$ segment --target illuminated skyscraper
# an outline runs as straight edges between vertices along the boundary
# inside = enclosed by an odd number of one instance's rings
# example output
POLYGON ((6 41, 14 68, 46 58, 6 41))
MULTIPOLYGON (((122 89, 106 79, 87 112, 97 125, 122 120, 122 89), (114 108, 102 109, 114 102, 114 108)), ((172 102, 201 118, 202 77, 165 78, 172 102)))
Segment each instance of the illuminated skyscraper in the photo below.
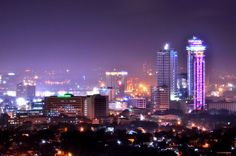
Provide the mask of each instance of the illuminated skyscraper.
POLYGON ((173 101, 177 94, 177 70, 178 58, 177 51, 170 49, 168 44, 167 43, 164 47, 164 49, 158 52, 157 53, 157 82, 158 86, 168 86, 170 91, 170 99, 173 101))
POLYGON ((177 51, 173 50, 170 50, 170 100, 175 100, 177 96, 177 86, 178 70, 177 68, 178 64, 178 56, 177 51))
POLYGON ((8 73, 0 74, 0 94, 11 96, 15 96, 16 92, 15 94, 16 85, 18 81, 19 77, 15 73, 11 72, 12 73, 8 73))
MULTIPOLYGON (((164 96, 169 99, 163 100, 165 101, 175 100, 175 99, 177 95, 177 66, 178 58, 177 51, 170 49, 168 44, 167 43, 164 47, 164 49, 158 52, 157 53, 157 86, 162 93, 157 95, 163 95, 163 93, 165 93, 169 96, 164 96), (165 90, 164 92, 162 91, 165 90)), ((169 101, 167 105, 167 103, 165 103, 165 108, 168 109, 169 107, 169 101)), ((157 99, 159 98, 163 99, 163 97, 157 97, 157 99)), ((162 103, 161 103, 157 105, 162 105, 162 103)))
POLYGON ((194 110, 203 110, 206 108, 205 101, 205 58, 204 51, 206 50, 206 46, 203 45, 203 41, 195 37, 191 38, 193 39, 188 40, 188 44, 189 44, 186 48, 188 52, 187 73, 188 71, 188 96, 192 99, 194 100, 194 110))

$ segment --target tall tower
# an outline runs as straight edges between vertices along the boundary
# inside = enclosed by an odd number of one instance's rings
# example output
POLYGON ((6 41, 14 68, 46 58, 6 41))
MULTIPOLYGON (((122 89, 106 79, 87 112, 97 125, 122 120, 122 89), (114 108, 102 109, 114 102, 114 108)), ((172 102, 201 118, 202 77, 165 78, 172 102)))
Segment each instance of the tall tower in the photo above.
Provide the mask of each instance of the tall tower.
POLYGON ((190 98, 194 100, 194 110, 203 110, 206 108, 205 99, 205 58, 204 51, 206 50, 206 46, 203 45, 203 41, 195 37, 191 38, 193 39, 188 40, 188 45, 186 48, 186 49, 188 52, 187 73, 188 71, 188 94, 190 98))
POLYGON ((177 95, 178 93, 177 86, 178 70, 178 56, 177 51, 173 50, 170 50, 170 100, 176 100, 177 95))
MULTIPOLYGON (((177 82, 176 84, 177 76, 177 59, 178 59, 176 50, 170 49, 168 44, 167 43, 164 47, 164 49, 158 52, 157 53, 157 88, 158 86, 157 92, 158 90, 157 96, 158 94, 157 99, 162 99, 161 101, 164 101, 168 103, 164 103, 162 102, 158 104, 158 107, 161 108, 169 109, 169 102, 170 100, 174 100, 177 94, 177 82), (165 105, 165 107, 159 106, 161 105, 165 105), (169 98, 165 100, 163 98, 169 98)), ((161 100, 158 100, 156 101, 160 101, 161 100)))

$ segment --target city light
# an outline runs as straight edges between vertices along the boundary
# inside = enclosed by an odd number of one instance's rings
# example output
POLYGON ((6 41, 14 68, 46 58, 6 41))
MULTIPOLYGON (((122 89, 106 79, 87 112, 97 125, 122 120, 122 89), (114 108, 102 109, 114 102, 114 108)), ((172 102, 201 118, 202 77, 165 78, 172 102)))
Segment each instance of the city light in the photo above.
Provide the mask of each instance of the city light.
POLYGON ((122 76, 127 75, 128 75, 128 72, 124 71, 120 71, 122 72, 108 72, 104 73, 108 76, 110 75, 113 76, 124 75, 122 76))
POLYGON ((189 46, 186 47, 187 51, 197 52, 200 51, 205 51, 206 50, 206 46, 203 45, 203 41, 199 39, 194 36, 193 39, 188 40, 189 46))
POLYGON ((12 73, 8 73, 9 76, 15 76, 15 73, 11 72, 12 73))
POLYGON ((91 90, 86 92, 87 95, 92 95, 99 94, 100 90, 99 92, 99 88, 95 87, 91 90))
POLYGON ((146 156, 157 155, 180 156, 211 155, 236 155, 236 72, 235 68, 236 64, 236 28, 236 0, 226 1, 167 1, 101 1, 97 0, 87 1, 28 1, 11 0, 0 2, 0 61, 0 156, 86 156, 126 156, 141 155, 146 156))
POLYGON ((12 91, 8 90, 6 94, 6 95, 14 97, 16 97, 16 91, 12 91))
POLYGON ((117 140, 117 144, 120 145, 123 143, 119 140, 117 140))
POLYGON ((38 92, 38 96, 47 97, 52 96, 56 94, 55 92, 48 91, 44 91, 42 92, 38 92))
POLYGON ((58 94, 58 96, 56 97, 63 98, 71 98, 72 96, 72 94, 64 93, 66 94, 58 94))
POLYGON ((181 121, 179 119, 177 122, 177 125, 181 125, 181 121))
POLYGON ((192 122, 191 127, 196 127, 196 125, 197 124, 193 123, 192 122))
POLYGON ((211 146, 207 143, 206 143, 201 146, 204 148, 209 148, 211 146))
POLYGON ((164 46, 164 50, 168 50, 169 48, 169 44, 167 42, 164 46))
POLYGON ((80 127, 79 131, 82 132, 86 131, 85 130, 84 127, 80 127))
POLYGON ((140 115, 140 121, 144 121, 145 120, 145 116, 141 114, 140 115))
POLYGON ((17 98, 16 101, 17 105, 20 106, 25 105, 27 102, 24 98, 20 97, 21 98, 17 98))
POLYGON ((192 47, 187 47, 187 50, 192 51, 202 51, 206 50, 206 47, 204 46, 190 46, 192 47))
POLYGON ((28 101, 24 98, 20 97, 16 99, 16 103, 18 107, 18 109, 22 109, 22 108, 26 109, 29 107, 27 105, 28 101))
POLYGON ((59 96, 63 96, 68 92, 61 90, 57 92, 57 95, 59 96))

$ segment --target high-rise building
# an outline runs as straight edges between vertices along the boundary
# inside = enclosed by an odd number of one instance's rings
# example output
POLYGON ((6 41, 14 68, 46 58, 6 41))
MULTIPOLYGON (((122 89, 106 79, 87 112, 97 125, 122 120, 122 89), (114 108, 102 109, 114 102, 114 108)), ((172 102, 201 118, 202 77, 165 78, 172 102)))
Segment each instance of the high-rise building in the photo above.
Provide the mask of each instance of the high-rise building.
POLYGON ((178 69, 178 56, 177 51, 173 50, 170 50, 170 100, 175 100, 177 97, 177 85, 178 69))
POLYGON ((16 85, 18 81, 18 75, 14 74, 16 73, 11 72, 10 73, 6 73, 0 74, 0 94, 11 96, 16 96, 15 93, 16 95, 15 89, 16 91, 16 85))
POLYGON ((166 44, 164 48, 165 49, 158 52, 157 53, 157 86, 165 86, 163 85, 170 87, 170 53, 168 45, 166 44))
MULTIPOLYGON (((177 96, 177 68, 178 58, 177 51, 170 49, 168 44, 167 43, 164 47, 164 49, 158 52, 157 53, 157 88, 159 88, 158 90, 160 90, 162 88, 165 88, 165 91, 169 91, 168 96, 169 94, 168 100, 175 100, 177 96), (158 87, 162 87, 160 88, 158 87)), ((159 94, 157 95, 161 95, 163 94, 159 94)), ((166 107, 167 109, 170 107, 166 107)), ((166 99, 165 101, 167 101, 166 99)))
POLYGON ((195 37, 191 38, 193 39, 188 40, 188 45, 186 48, 186 49, 188 52, 187 70, 188 74, 188 96, 192 99, 194 100, 194 110, 202 110, 206 109, 205 98, 205 56, 204 51, 206 50, 206 46, 204 44, 203 46, 203 41, 195 37))
POLYGON ((18 97, 25 98, 25 99, 30 101, 31 99, 32 101, 35 96, 36 88, 35 84, 30 84, 22 82, 18 84, 17 83, 16 92, 16 96, 18 97))
POLYGON ((127 78, 128 72, 124 71, 118 72, 114 71, 112 72, 108 72, 104 73, 106 74, 106 85, 107 87, 115 90, 115 96, 123 96, 125 93, 126 88, 127 84, 127 78))
POLYGON ((99 94, 94 95, 88 96, 87 95, 84 105, 84 116, 90 119, 99 118, 108 116, 108 96, 103 96, 99 94))

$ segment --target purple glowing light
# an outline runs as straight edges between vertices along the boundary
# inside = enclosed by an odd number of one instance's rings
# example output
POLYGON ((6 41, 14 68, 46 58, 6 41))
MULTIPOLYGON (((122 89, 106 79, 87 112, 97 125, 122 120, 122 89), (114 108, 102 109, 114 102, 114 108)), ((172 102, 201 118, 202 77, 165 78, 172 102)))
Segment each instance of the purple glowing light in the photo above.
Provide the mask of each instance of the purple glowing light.
POLYGON ((194 70, 195 72, 195 85, 194 83, 195 88, 195 92, 194 105, 194 109, 196 110, 200 110, 204 109, 205 102, 205 98, 204 83, 204 56, 203 52, 199 52, 201 53, 196 53, 195 56, 194 70))

